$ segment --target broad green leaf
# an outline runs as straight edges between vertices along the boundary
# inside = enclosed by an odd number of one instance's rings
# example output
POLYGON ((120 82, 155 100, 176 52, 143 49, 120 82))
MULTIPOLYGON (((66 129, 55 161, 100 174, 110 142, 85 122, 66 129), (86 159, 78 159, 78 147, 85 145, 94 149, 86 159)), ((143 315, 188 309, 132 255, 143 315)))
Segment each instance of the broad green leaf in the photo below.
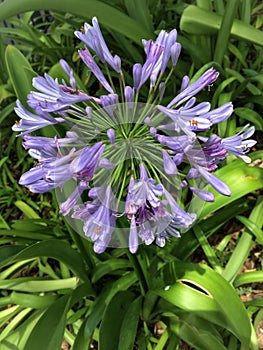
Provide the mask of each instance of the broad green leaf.
MULTIPOLYGON (((0 246, 0 257, 1 257, 0 261, 0 265, 3 266, 11 260, 15 255, 19 254, 19 252, 24 251, 22 250, 28 247, 24 245, 7 245, 5 246, 0 246)), ((0 232, 4 231, 5 230, 1 230, 0 232)))
POLYGON ((221 93, 223 92, 226 87, 236 80, 236 78, 234 77, 230 77, 222 82, 217 88, 214 94, 213 95, 212 99, 212 103, 211 103, 214 108, 215 108, 221 93))
POLYGON ((123 318, 123 320, 121 326, 119 337, 118 350, 133 350, 134 348, 134 344, 136 336, 141 308, 142 299, 143 298, 139 297, 133 301, 128 307, 126 313, 123 318))
POLYGON ((14 304, 19 305, 24 307, 28 307, 32 308, 39 309, 47 307, 51 304, 57 299, 57 295, 38 295, 30 294, 26 293, 12 292, 9 297, 10 301, 10 304, 14 304))
POLYGON ((262 91, 256 86, 250 82, 252 80, 248 78, 246 78, 236 70, 230 68, 226 68, 225 71, 227 75, 235 77, 240 84, 239 84, 238 88, 234 91, 232 91, 232 98, 235 98, 240 95, 240 91, 241 93, 246 87, 252 95, 261 95, 262 97, 262 91))
MULTIPOLYGON (((210 203, 206 203, 203 208, 199 216, 199 220, 200 219, 230 203, 247 194, 263 187, 263 169, 259 167, 255 166, 249 166, 241 160, 237 159, 215 172, 214 174, 229 186, 231 190, 232 195, 229 197, 224 196, 211 189, 209 191, 213 192, 215 196, 215 201, 210 203)), ((262 151, 257 151, 248 155, 251 157, 252 161, 258 159, 262 159, 262 151)), ((195 208, 196 207, 195 202, 198 203, 195 199, 192 202, 192 207, 195 208)))
MULTIPOLYGON (((190 34, 199 35, 216 35, 220 28, 223 17, 215 13, 204 10, 190 4, 184 11, 181 18, 180 25, 180 29, 190 34)), ((243 40, 262 46, 263 44, 263 32, 259 30, 254 27, 236 19, 233 21, 233 25, 231 29, 231 35, 239 39, 243 40)))
MULTIPOLYGON (((17 314, 21 311, 22 308, 20 306, 16 305, 12 306, 4 308, 0 311, 0 327, 4 326, 6 322, 10 319, 11 319, 17 314)), ((3 305, 5 304, 1 304, 1 306, 3 305)))
POLYGON ((151 37, 153 33, 149 32, 146 27, 136 21, 116 8, 101 1, 95 0, 78 0, 74 2, 70 0, 64 0, 63 2, 51 0, 24 0, 20 2, 15 2, 11 0, 5 0, 0 6, 0 22, 7 18, 23 12, 35 10, 52 10, 65 13, 70 13, 82 18, 86 21, 91 19, 93 16, 97 16, 100 23, 103 25, 124 35, 138 43, 141 44, 141 39, 146 38, 146 39, 151 37))
POLYGON ((127 0, 124 0, 125 5, 127 9, 129 16, 136 20, 137 21, 145 27, 150 32, 148 33, 153 32, 153 28, 151 15, 149 9, 147 5, 148 1, 146 0, 135 0, 131 1, 127 0))
MULTIPOLYGON (((242 267, 249 254, 253 244, 254 244, 253 235, 245 230, 242 234, 233 252, 228 261, 222 274, 226 280, 230 282, 234 280, 237 275, 242 267)), ((262 214, 263 208, 263 197, 259 197, 256 204, 253 209, 249 216, 249 220, 255 223, 257 227, 262 227, 263 223, 263 218, 262 214)))
POLYGON ((32 78, 37 75, 32 69, 28 61, 20 51, 14 46, 8 45, 6 49, 6 54, 5 56, 8 73, 13 86, 15 92, 18 99, 26 106, 27 97, 28 93, 32 90, 32 78))
POLYGON ((2 102, 6 99, 10 97, 13 97, 14 95, 14 93, 9 91, 9 90, 5 88, 6 87, 2 85, 1 87, 0 85, 0 104, 2 104, 2 102))
POLYGON ((32 310, 30 307, 28 308, 21 311, 21 312, 11 319, 10 319, 8 323, 0 335, 0 342, 5 338, 15 329, 17 325, 24 321, 25 318, 27 318, 32 310))
POLYGON ((244 224, 249 231, 258 239, 258 243, 261 244, 263 244, 263 232, 259 226, 257 226, 257 224, 249 219, 243 216, 236 216, 237 219, 244 224))
POLYGON ((12 113, 15 106, 15 103, 11 103, 9 104, 5 107, 1 109, 0 114, 0 123, 1 123, 12 113))
POLYGON ((30 350, 34 349, 43 350, 55 350, 60 349, 62 342, 65 328, 66 324, 66 316, 69 309, 71 294, 63 296, 59 299, 49 307, 47 311, 43 314, 36 325, 33 329, 26 343, 24 350, 30 350))
POLYGON ((256 125, 255 126, 258 130, 262 130, 263 128, 263 120, 262 116, 255 111, 254 111, 249 108, 243 107, 239 107, 241 108, 236 108, 234 112, 241 118, 246 120, 252 123, 252 125, 256 125))
MULTIPOLYGON (((9 264, 18 261, 25 260, 42 256, 53 258, 63 262, 79 277, 86 282, 88 279, 85 266, 80 254, 73 250, 69 243, 61 240, 46 240, 48 241, 39 242, 28 247, 24 249, 17 254, 13 256, 8 260, 5 260, 4 264, 9 264)), ((4 265, 0 262, 0 266, 4 265)))
POLYGON ((32 330, 38 321, 41 316, 43 312, 42 310, 38 310, 31 315, 20 325, 4 339, 0 342, 0 346, 1 350, 10 350, 14 349, 18 350, 24 350, 24 347, 27 340, 32 330))
POLYGON ((110 302, 113 297, 120 291, 126 290, 136 282, 137 278, 134 272, 129 272, 122 277, 115 281, 105 286, 104 288, 93 304, 90 309, 90 313, 86 319, 83 323, 76 337, 72 350, 82 350, 88 345, 91 340, 92 335, 95 329, 99 323, 103 318, 104 313, 107 306, 110 302))
POLYGON ((125 259, 115 259, 113 258, 97 264, 95 268, 92 272, 92 283, 96 283, 100 278, 107 274, 109 274, 114 271, 121 269, 126 269, 131 267, 131 264, 129 260, 125 259))
POLYGON ((19 200, 14 203, 17 207, 19 209, 24 213, 27 218, 36 219, 40 219, 39 215, 26 203, 20 200, 19 200))
POLYGON ((233 1, 228 1, 226 4, 225 12, 221 22, 216 42, 214 54, 214 60, 218 62, 220 64, 222 64, 223 58, 227 50, 229 38, 230 36, 231 30, 236 13, 237 8, 239 1, 240 0, 231 0, 233 1))
POLYGON ((263 280, 263 271, 252 271, 250 272, 246 272, 241 274, 236 277, 233 283, 234 287, 238 287, 242 285, 251 283, 262 282, 263 280))
POLYGON ((218 326, 211 322, 207 322, 206 320, 188 312, 182 311, 181 310, 176 312, 176 314, 180 319, 181 320, 194 327, 201 330, 209 333, 215 337, 222 342, 222 335, 221 330, 218 326))
MULTIPOLYGON (((124 291, 116 294, 112 299, 106 309, 99 329, 99 340, 100 350, 114 350, 118 349, 120 331, 122 324, 124 318, 127 311, 129 305, 134 299, 135 295, 129 291, 124 291)), ((122 343, 122 349, 127 349, 122 343)))
POLYGON ((46 240, 51 238, 52 240, 53 236, 51 235, 50 234, 50 230, 47 234, 47 232, 40 233, 42 232, 35 232, 31 230, 25 231, 21 230, 9 229, 2 229, 4 230, 0 230, 0 236, 9 237, 25 238, 28 241, 25 243, 37 241, 46 240))
POLYGON ((78 281, 76 277, 68 278, 67 279, 53 280, 42 279, 34 277, 19 277, 21 278, 16 278, 5 280, 0 280, 0 289, 8 289, 18 291, 35 293, 36 292, 42 292, 53 291, 63 289, 73 289, 77 287, 78 281))
POLYGON ((241 342, 243 346, 249 348, 251 329, 249 317, 241 301, 235 291, 225 279, 206 265, 177 262, 174 267, 178 279, 176 283, 156 291, 157 294, 172 304, 201 318, 225 328, 234 334, 241 342))
POLYGON ((41 349, 55 349, 60 349, 65 329, 67 312, 77 301, 85 296, 91 295, 92 293, 89 283, 85 283, 80 286, 69 294, 64 296, 59 299, 48 308, 43 314, 37 323, 33 330, 28 333, 25 347, 20 348, 24 350, 41 349))
POLYGON ((222 350, 228 350, 214 335, 207 331, 194 327, 190 325, 186 322, 175 318, 174 316, 169 319, 169 328, 181 339, 193 347, 197 350, 209 350, 213 349, 222 350))

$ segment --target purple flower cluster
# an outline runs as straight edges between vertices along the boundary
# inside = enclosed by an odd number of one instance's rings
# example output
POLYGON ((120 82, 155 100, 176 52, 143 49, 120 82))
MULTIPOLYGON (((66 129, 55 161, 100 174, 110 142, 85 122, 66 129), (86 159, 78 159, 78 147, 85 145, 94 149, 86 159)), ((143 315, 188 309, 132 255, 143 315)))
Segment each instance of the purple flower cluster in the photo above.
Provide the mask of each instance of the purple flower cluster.
POLYGON ((167 83, 175 68, 181 51, 181 46, 177 41, 177 30, 168 33, 162 29, 156 40, 142 40, 146 57, 144 64, 137 63, 132 66, 133 86, 126 85, 120 57, 111 54, 102 35, 97 19, 93 18, 92 25, 86 23, 80 31, 76 31, 75 35, 85 44, 85 48, 78 51, 80 57, 92 74, 97 78, 101 88, 99 97, 92 96, 78 88, 74 72, 64 60, 60 60, 60 65, 68 77, 67 81, 60 82, 47 74, 43 77, 39 76, 33 79, 34 90, 28 96, 28 104, 35 113, 29 112, 18 100, 15 111, 21 119, 13 127, 23 138, 23 146, 37 162, 33 168, 21 176, 19 183, 27 187, 33 192, 43 193, 56 188, 60 190, 70 181, 74 183, 74 188, 60 205, 60 213, 74 219, 83 221, 83 234, 94 242, 94 252, 101 253, 109 246, 114 246, 114 231, 128 228, 128 234, 124 237, 131 253, 135 254, 141 241, 147 245, 154 242, 162 248, 170 237, 180 237, 180 230, 187 230, 194 222, 197 214, 188 212, 185 208, 187 203, 180 203, 180 192, 189 190, 204 201, 214 201, 214 195, 203 187, 209 183, 215 190, 223 195, 230 196, 231 192, 228 186, 212 173, 223 162, 230 153, 250 163, 250 159, 246 154, 256 141, 250 139, 255 127, 246 126, 234 136, 222 138, 208 131, 215 125, 229 118, 233 111, 232 103, 228 102, 212 110, 209 102, 197 102, 196 94, 215 82, 219 74, 213 67, 209 69, 193 82, 186 75, 182 80, 180 91, 166 106, 161 104, 167 83), (39 136, 29 134, 42 128, 60 123, 66 131, 65 138, 39 136), (149 93, 147 100, 140 104, 141 90, 147 86, 149 93), (109 67, 115 71, 111 77, 109 67), (101 62, 105 68, 104 73, 100 66, 101 62), (169 67, 171 72, 165 73, 169 67))

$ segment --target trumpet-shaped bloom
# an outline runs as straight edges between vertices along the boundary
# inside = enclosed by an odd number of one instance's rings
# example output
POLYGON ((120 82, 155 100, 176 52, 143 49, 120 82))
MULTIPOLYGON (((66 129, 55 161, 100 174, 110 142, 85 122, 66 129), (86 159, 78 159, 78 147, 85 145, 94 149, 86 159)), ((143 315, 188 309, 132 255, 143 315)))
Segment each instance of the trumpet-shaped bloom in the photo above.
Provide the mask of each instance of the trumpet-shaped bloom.
POLYGON ((108 48, 101 32, 97 18, 93 17, 92 21, 92 25, 85 23, 83 29, 80 31, 75 31, 75 35, 81 40, 90 48, 95 51, 100 60, 104 63, 107 62, 116 72, 121 73, 121 62, 120 57, 116 55, 113 57, 108 48))

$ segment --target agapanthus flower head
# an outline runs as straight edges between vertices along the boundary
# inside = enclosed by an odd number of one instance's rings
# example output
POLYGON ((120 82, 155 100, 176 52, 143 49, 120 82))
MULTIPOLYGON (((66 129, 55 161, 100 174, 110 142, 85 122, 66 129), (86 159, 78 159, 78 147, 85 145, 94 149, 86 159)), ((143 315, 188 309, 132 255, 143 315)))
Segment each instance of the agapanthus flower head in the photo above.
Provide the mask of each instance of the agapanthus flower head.
POLYGON ((232 102, 227 102, 213 109, 210 102, 199 100, 198 93, 215 82, 219 74, 212 66, 194 79, 184 75, 178 93, 168 99, 169 103, 164 104, 167 84, 174 71, 181 51, 181 46, 177 41, 177 31, 166 32, 162 29, 155 40, 142 40, 146 60, 142 63, 135 63, 130 69, 130 79, 126 81, 127 74, 123 74, 120 57, 111 53, 102 34, 97 18, 93 17, 91 25, 87 23, 75 34, 87 46, 77 52, 90 73, 96 77, 97 83, 93 85, 94 79, 88 79, 89 91, 99 90, 98 96, 92 96, 86 91, 79 89, 76 76, 69 64, 61 58, 60 64, 68 79, 60 81, 48 74, 33 79, 34 90, 28 96, 28 104, 35 112, 30 111, 18 101, 15 111, 21 120, 14 125, 13 130, 22 132, 23 146, 36 161, 34 167, 21 176, 19 183, 33 192, 43 193, 56 188, 60 211, 78 232, 94 242, 94 252, 101 253, 108 247, 129 247, 130 253, 136 253, 141 243, 146 245, 155 244, 160 247, 180 236, 193 225, 197 217, 196 213, 189 211, 190 201, 182 201, 182 191, 189 192, 198 197, 204 202, 214 201, 214 195, 205 186, 210 185, 222 195, 231 196, 231 189, 212 173, 231 153, 247 162, 251 161, 246 154, 255 143, 251 138, 255 128, 246 126, 234 136, 222 138, 215 134, 215 125, 229 118, 233 110, 232 102), (65 129, 65 136, 46 137, 29 134, 52 124, 55 128, 58 123, 65 129))

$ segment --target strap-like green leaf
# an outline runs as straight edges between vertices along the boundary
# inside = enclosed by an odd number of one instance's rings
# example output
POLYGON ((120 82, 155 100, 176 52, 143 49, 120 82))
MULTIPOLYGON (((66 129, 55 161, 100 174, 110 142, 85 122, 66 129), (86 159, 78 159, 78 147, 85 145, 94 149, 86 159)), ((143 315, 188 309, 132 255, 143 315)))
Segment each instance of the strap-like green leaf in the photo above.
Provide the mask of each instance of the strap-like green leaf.
POLYGON ((174 317, 170 318, 169 327, 175 334, 197 350, 210 350, 214 349, 221 350, 227 350, 227 348, 217 339, 215 335, 210 333, 210 332, 199 329, 190 325, 186 322, 174 317))
MULTIPOLYGON (((259 189, 263 187, 263 169, 259 167, 255 166, 249 166, 241 160, 237 159, 231 163, 215 172, 215 175, 225 182, 230 187, 232 194, 229 198, 217 193, 211 188, 211 192, 215 193, 215 201, 210 203, 206 203, 199 217, 202 218, 213 212, 253 191, 259 189)), ((258 159, 262 160, 263 156, 262 151, 258 151, 250 154, 252 161, 258 159)), ((194 205, 195 199, 192 204, 194 205)))
POLYGON ((37 324, 33 329, 26 343, 24 350, 30 350, 34 349, 43 350, 55 350, 59 349, 62 343, 66 321, 66 316, 69 308, 71 293, 62 297, 52 304, 49 308, 43 315, 40 319, 37 324))
POLYGON ((104 313, 107 306, 115 295, 120 291, 126 290, 132 285, 136 282, 137 278, 134 272, 129 272, 122 277, 112 283, 108 284, 102 291, 90 309, 90 313, 86 319, 83 323, 74 342, 72 350, 81 350, 88 345, 91 340, 92 335, 95 329, 99 323, 103 318, 104 313))
POLYGON ((118 350, 133 350, 134 348, 134 344, 138 327, 139 317, 141 310, 142 297, 139 297, 133 301, 129 306, 126 313, 123 318, 123 320, 120 331, 119 337, 118 350))
POLYGON ((145 27, 149 32, 153 32, 153 28, 151 15, 147 4, 148 0, 134 0, 132 1, 128 0, 124 0, 125 5, 127 9, 129 16, 136 20, 137 21, 145 27))
POLYGON ((222 327, 227 329, 235 335, 241 342, 244 347, 248 349, 250 341, 251 331, 250 321, 247 313, 241 301, 235 291, 223 277, 208 267, 207 265, 177 262, 174 267, 178 278, 176 283, 172 285, 156 291, 157 294, 174 305, 184 310, 192 313, 222 327))
POLYGON ((0 6, 0 22, 7 18, 23 12, 34 10, 52 10, 66 13, 66 12, 74 14, 85 20, 90 20, 93 16, 97 16, 101 24, 106 26, 124 35, 140 44, 142 38, 151 38, 152 33, 148 31, 146 27, 136 21, 116 8, 104 2, 96 0, 77 0, 73 2, 70 0, 59 1, 49 0, 41 1, 43 0, 25 0, 17 2, 10 0, 5 0, 0 6))
POLYGON ((75 251, 67 242, 59 240, 48 240, 46 241, 42 241, 25 248, 17 254, 13 256, 8 260, 7 259, 2 263, 0 263, 0 266, 18 261, 25 260, 42 256, 50 257, 58 260, 64 263, 80 278, 85 281, 89 280, 85 271, 85 266, 80 254, 75 251))
MULTIPOLYGON (((120 331, 124 317, 127 311, 128 306, 132 302, 134 298, 134 294, 129 291, 124 291, 116 294, 112 299, 106 309, 100 326, 99 333, 99 342, 100 350, 114 350, 118 349, 120 331)), ((129 350, 122 344, 123 345, 122 349, 129 350)))
POLYGON ((6 55, 5 55, 7 70, 15 92, 19 100, 26 106, 27 97, 28 93, 32 90, 32 78, 37 75, 32 69, 28 61, 20 51, 14 46, 9 45, 6 49, 6 55))
MULTIPOLYGON (((180 25, 180 29, 190 34, 201 35, 216 35, 220 29, 222 18, 222 16, 212 12, 206 11, 196 6, 190 5, 185 10, 182 15, 180 25)), ((263 44, 263 32, 248 24, 236 19, 233 21, 233 25, 231 29, 231 35, 243 40, 262 46, 263 44)))
POLYGON ((117 270, 131 267, 131 263, 126 259, 116 259, 112 258, 103 262, 98 263, 95 268, 92 272, 92 282, 95 283, 102 277, 105 275, 117 270))

